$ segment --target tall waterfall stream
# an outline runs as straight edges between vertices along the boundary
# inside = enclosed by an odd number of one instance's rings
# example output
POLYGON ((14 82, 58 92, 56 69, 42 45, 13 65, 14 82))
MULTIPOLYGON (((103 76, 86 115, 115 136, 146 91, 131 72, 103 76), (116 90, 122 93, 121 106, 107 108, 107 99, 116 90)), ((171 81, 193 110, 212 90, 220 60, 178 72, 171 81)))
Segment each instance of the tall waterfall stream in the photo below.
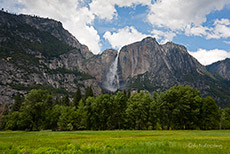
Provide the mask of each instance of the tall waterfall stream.
POLYGON ((111 64, 110 69, 109 67, 109 71, 106 76, 106 81, 105 88, 109 90, 114 92, 115 91, 118 89, 119 89, 119 83, 118 68, 118 61, 119 53, 118 53, 115 59, 111 64))

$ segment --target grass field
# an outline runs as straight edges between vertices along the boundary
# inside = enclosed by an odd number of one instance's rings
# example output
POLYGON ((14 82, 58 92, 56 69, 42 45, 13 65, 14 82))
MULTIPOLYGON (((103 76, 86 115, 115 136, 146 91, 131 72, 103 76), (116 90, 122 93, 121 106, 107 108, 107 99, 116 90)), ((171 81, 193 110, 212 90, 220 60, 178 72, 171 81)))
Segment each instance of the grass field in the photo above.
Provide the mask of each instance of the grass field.
POLYGON ((149 153, 175 153, 192 154, 201 153, 210 154, 214 153, 219 154, 230 154, 230 130, 197 131, 159 131, 154 131, 84 131, 62 132, 43 131, 37 132, 32 132, 10 131, 0 132, 0 153, 10 154, 17 153, 88 153, 114 153, 121 154, 119 153, 131 154, 142 153, 140 154, 149 153))

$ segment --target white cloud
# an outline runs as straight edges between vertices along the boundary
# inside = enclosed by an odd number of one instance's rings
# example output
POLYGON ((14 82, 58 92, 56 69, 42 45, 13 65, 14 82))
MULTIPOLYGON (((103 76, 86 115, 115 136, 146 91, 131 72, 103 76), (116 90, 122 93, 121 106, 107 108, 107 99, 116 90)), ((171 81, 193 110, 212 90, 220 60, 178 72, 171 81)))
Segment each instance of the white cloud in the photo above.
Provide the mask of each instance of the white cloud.
POLYGON ((201 64, 206 65, 212 64, 212 63, 220 60, 224 60, 226 58, 230 58, 230 52, 228 52, 224 50, 217 49, 209 50, 202 49, 198 49, 198 51, 194 52, 189 52, 192 56, 196 58, 201 64))
POLYGON ((193 25, 198 26, 205 22, 206 20, 206 15, 207 15, 211 12, 216 10, 220 10, 226 5, 224 4, 229 4, 230 2, 229 0, 180 0, 156 0, 156 2, 151 6, 150 7, 150 12, 148 15, 148 20, 152 25, 160 27, 166 27, 173 30, 182 30, 188 25, 193 25))
POLYGON ((84 0, 64 0, 66 1, 58 0, 38 0, 34 1, 28 0, 2 0, 1 5, 16 12, 21 13, 36 15, 43 17, 47 17, 52 18, 58 20, 62 22, 64 27, 70 32, 82 43, 87 45, 91 51, 95 54, 100 53, 101 47, 100 41, 100 37, 97 31, 93 26, 95 17, 109 21, 113 20, 117 15, 117 11, 115 8, 116 5, 120 7, 130 7, 134 6, 138 4, 145 5, 150 5, 152 1, 146 0, 129 0, 131 1, 123 0, 93 0, 89 3, 84 0), (19 5, 24 6, 18 8, 19 5), (89 4, 87 8, 87 3, 89 4))
POLYGON ((115 17, 117 16, 117 10, 115 8, 116 5, 120 7, 131 7, 135 6, 139 4, 144 5, 151 5, 151 1, 149 0, 116 0, 91 0, 93 1, 89 4, 90 10, 90 11, 101 19, 106 19, 104 20, 110 21, 115 17))
MULTIPOLYGON (((58 0, 38 0, 34 1, 28 0, 18 0, 10 3, 15 5, 18 4, 25 6, 23 7, 18 9, 18 13, 22 13, 26 14, 37 15, 43 17, 47 17, 52 18, 58 20, 62 22, 64 27, 65 28, 71 33, 82 43, 87 45, 91 51, 95 54, 99 53, 101 49, 100 38, 97 31, 93 26, 93 23, 95 19, 95 15, 85 6, 82 7, 80 4, 84 2, 81 0, 64 0, 66 1, 58 0)), ((4 5, 7 6, 8 2, 4 5)))
MULTIPOLYGON (((213 39, 230 38, 230 20, 226 19, 216 20, 211 28, 202 26, 202 25, 206 20, 206 16, 211 12, 223 9, 224 5, 230 4, 230 0, 155 0, 64 0, 66 1, 58 0, 0 0, 1 6, 19 13, 23 13, 53 18, 62 22, 64 27, 74 35, 81 43, 86 44, 93 53, 100 53, 101 48, 100 39, 101 39, 97 31, 94 26, 95 17, 96 18, 112 22, 118 16, 117 11, 115 6, 122 7, 134 7, 138 4, 149 7, 147 18, 146 16, 147 21, 153 25, 153 28, 151 34, 163 43, 167 41, 172 41, 176 34, 180 34, 184 33, 188 36, 194 35, 195 36, 205 37, 208 39, 215 38, 213 39), (167 31, 158 31, 159 27, 163 27, 167 31), (25 7, 22 9, 22 4, 25 7)), ((118 48, 125 44, 132 43, 131 41, 136 41, 148 35, 139 32, 131 26, 121 29, 114 33, 106 32, 103 37, 109 41, 112 45, 114 47, 118 48), (129 35, 127 37, 123 35, 121 38, 121 33, 129 35), (134 38, 130 38, 129 36, 134 36, 134 38), (119 39, 123 40, 123 44, 119 39)))
POLYGON ((23 6, 18 5, 19 1, 18 3, 19 0, 0 0, 0 6, 1 4, 0 8, 1 7, 0 9, 4 8, 2 9, 15 13, 17 13, 19 8, 23 6))
POLYGON ((94 0, 89 4, 90 8, 90 11, 101 19, 110 20, 111 20, 117 15, 116 10, 113 3, 111 1, 107 0, 94 0))
POLYGON ((150 6, 151 4, 151 0, 115 0, 117 1, 113 0, 111 0, 109 1, 113 1, 115 5, 118 5, 120 7, 132 7, 136 5, 140 4, 144 6, 146 5, 150 6))
POLYGON ((230 44, 230 41, 224 41, 224 43, 229 44, 230 44))
POLYGON ((199 26, 191 27, 191 25, 187 25, 189 26, 186 26, 185 31, 185 35, 190 36, 192 35, 197 36, 202 36, 200 37, 205 36, 208 34, 209 28, 201 26, 199 26))
POLYGON ((214 25, 219 25, 217 24, 226 25, 230 25, 230 20, 228 19, 224 19, 218 20, 219 19, 215 20, 214 25))
MULTIPOLYGON (((190 36, 192 35, 197 36, 203 37, 203 36, 207 39, 218 39, 225 38, 225 39, 230 37, 230 20, 228 19, 216 19, 213 24, 213 27, 207 28, 209 27, 201 26, 195 26, 191 27, 191 25, 186 26, 185 31, 185 35, 190 36)), ((228 44, 230 42, 225 41, 224 42, 228 44)))
POLYGON ((163 44, 167 42, 174 40, 172 39, 177 35, 171 31, 166 32, 158 30, 153 30, 151 33, 153 34, 153 38, 154 37, 159 41, 160 41, 161 44, 163 44))
POLYGON ((108 31, 103 35, 104 38, 109 41, 109 42, 113 48, 117 48, 119 49, 123 46, 134 42, 139 41, 148 36, 149 35, 143 34, 139 32, 133 27, 128 27, 127 25, 127 27, 120 29, 119 28, 117 32, 112 33, 108 31))
POLYGON ((97 31, 93 26, 95 17, 109 21, 113 20, 117 15, 117 11, 114 6, 125 7, 131 7, 135 6, 139 4, 144 5, 150 5, 152 1, 148 0, 129 0, 131 1, 123 0, 93 0, 89 2, 82 0, 64 0, 66 1, 58 0, 38 0, 34 1, 28 0, 2 0, 1 2, 2 6, 6 7, 6 8, 14 10, 15 12, 36 15, 43 17, 47 17, 52 18, 58 20, 62 22, 64 27, 70 32, 82 43, 87 45, 91 51, 95 54, 99 53, 101 49, 100 38, 97 31), (24 6, 18 8, 19 5, 24 6))
POLYGON ((212 38, 216 39, 225 38, 229 38, 230 36, 230 20, 228 19, 224 19, 218 20, 219 19, 215 20, 214 24, 214 28, 211 28, 211 32, 207 35, 207 39, 212 39, 212 38))

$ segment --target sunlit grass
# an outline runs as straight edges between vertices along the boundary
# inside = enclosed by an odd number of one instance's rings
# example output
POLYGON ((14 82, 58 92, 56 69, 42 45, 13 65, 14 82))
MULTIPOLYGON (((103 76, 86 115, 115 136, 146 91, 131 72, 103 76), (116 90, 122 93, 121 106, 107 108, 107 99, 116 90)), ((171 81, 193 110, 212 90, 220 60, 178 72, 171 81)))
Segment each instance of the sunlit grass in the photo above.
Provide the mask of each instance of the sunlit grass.
POLYGON ((154 131, 84 131, 62 132, 43 131, 37 132, 32 132, 10 131, 0 132, 0 153, 25 153, 23 152, 32 153, 131 153, 176 153, 211 153, 230 153, 230 130, 197 131, 159 131, 154 131))

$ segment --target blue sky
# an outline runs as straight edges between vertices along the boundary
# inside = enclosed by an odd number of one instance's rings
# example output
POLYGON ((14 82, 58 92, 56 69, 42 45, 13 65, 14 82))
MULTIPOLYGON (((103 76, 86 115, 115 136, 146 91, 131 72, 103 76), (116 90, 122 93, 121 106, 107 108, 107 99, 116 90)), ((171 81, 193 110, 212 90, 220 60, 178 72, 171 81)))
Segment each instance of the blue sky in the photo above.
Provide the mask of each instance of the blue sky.
POLYGON ((148 36, 155 37, 159 43, 163 44, 169 41, 184 45, 193 56, 199 60, 202 64, 206 65, 216 61, 225 59, 226 57, 230 57, 230 0, 224 0, 152 0, 80 0, 38 0, 34 1, 28 0, 0 0, 0 6, 8 10, 9 12, 35 15, 52 18, 62 22, 64 27, 69 31, 82 43, 87 45, 94 54, 99 54, 109 48, 114 48, 118 50, 123 46, 134 42, 139 41, 148 36))

